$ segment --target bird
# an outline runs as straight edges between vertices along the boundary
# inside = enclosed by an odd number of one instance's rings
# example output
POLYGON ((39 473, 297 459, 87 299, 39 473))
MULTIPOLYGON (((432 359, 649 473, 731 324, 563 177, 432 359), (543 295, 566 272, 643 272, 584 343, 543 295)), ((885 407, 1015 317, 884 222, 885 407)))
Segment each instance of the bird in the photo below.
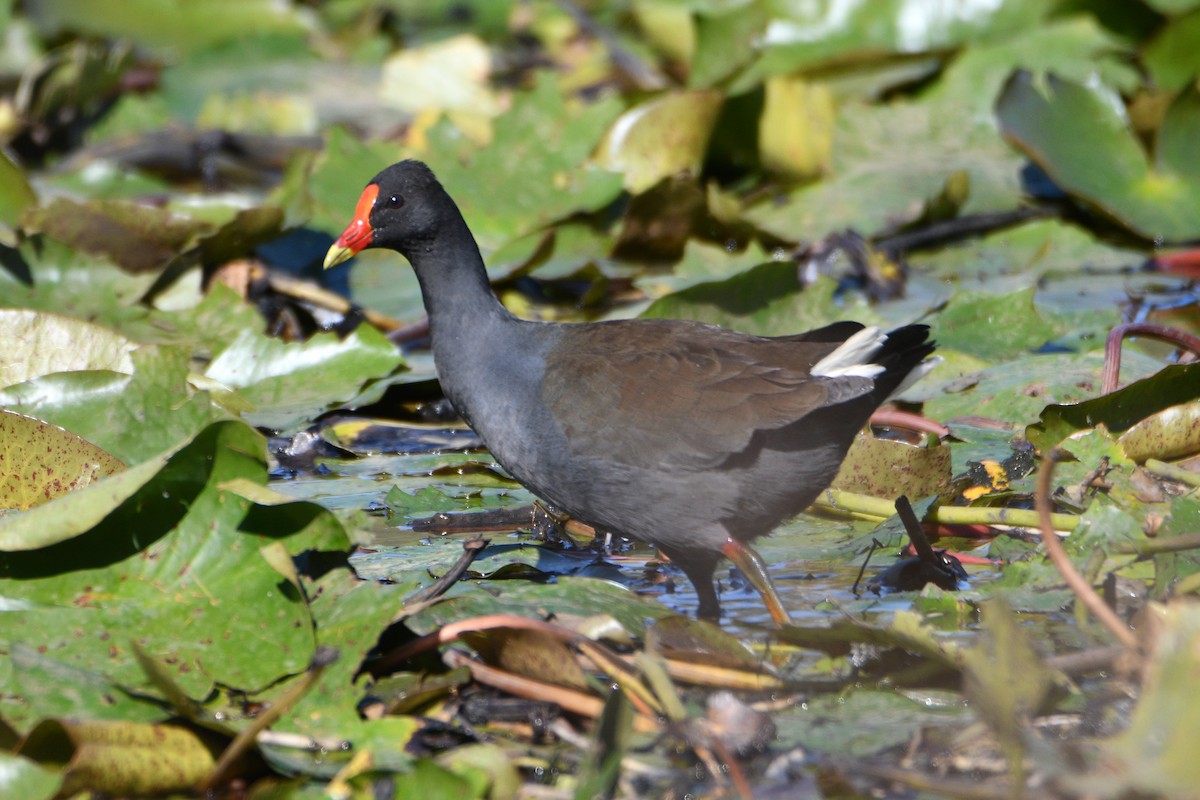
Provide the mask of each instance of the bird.
POLYGON ((364 188, 348 225, 326 254, 325 268, 340 264, 367 248, 388 248, 404 256, 414 270, 426 309, 436 371, 445 396, 498 462, 517 482, 570 517, 659 548, 695 585, 700 619, 720 620, 720 603, 713 583, 716 566, 726 557, 745 573, 778 626, 791 620, 752 541, 804 510, 830 484, 854 438, 880 404, 925 373, 935 363, 928 325, 912 324, 888 332, 848 320, 794 335, 762 337, 689 320, 633 319, 572 323, 527 320, 511 314, 493 292, 479 247, 457 205, 425 163, 406 159, 382 170, 364 188))

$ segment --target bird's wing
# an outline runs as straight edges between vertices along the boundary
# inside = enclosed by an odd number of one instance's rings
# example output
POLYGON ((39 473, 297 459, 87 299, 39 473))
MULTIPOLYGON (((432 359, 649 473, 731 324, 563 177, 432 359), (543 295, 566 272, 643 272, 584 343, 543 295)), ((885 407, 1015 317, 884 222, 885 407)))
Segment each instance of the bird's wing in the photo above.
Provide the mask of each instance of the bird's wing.
POLYGON ((743 450, 757 431, 781 428, 824 406, 844 402, 869 393, 874 381, 860 376, 821 378, 811 376, 808 370, 842 343, 795 338, 767 339, 696 324, 636 321, 609 323, 584 329, 563 329, 563 336, 547 356, 543 396, 574 451, 632 465, 690 469, 711 468, 743 450))

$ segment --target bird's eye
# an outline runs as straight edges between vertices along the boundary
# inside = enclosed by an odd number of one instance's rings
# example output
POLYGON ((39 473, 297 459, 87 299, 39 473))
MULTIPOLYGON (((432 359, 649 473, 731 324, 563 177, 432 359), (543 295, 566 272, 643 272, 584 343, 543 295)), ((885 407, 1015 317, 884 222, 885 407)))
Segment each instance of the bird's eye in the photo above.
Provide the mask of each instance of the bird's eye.
POLYGON ((387 205, 389 208, 396 209, 402 207, 404 204, 404 200, 400 195, 393 194, 388 198, 387 205))

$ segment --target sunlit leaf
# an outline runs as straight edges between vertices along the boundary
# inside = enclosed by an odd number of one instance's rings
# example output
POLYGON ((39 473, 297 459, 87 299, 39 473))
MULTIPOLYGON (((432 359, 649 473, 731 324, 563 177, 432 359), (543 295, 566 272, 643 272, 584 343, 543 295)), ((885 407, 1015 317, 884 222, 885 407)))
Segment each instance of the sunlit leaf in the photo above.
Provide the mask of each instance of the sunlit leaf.
POLYGON ((110 330, 88 322, 45 312, 0 308, 0 371, 0 387, 7 387, 53 373, 87 370, 104 370, 129 374, 134 370, 131 356, 136 344, 110 330))
POLYGON ((585 162, 605 129, 613 122, 623 105, 612 95, 590 103, 563 98, 550 75, 541 75, 531 91, 515 96, 512 108, 494 121, 496 134, 491 144, 480 151, 447 123, 440 123, 430 133, 429 152, 415 154, 427 160, 451 195, 457 200, 476 237, 489 249, 547 223, 580 212, 594 211, 610 202, 620 193, 620 176, 585 162), (479 186, 503 187, 503 202, 495 202, 490 192, 479 192, 479 186))
POLYGON ((36 204, 37 198, 24 173, 9 157, 6 152, 0 151, 0 244, 12 247, 17 243, 14 232, 25 211, 36 204))
POLYGON ((62 783, 62 777, 59 770, 41 765, 30 759, 7 752, 0 752, 0 789, 6 796, 26 798, 30 800, 51 800, 57 796, 62 783))
POLYGON ((389 374, 403 362, 392 344, 370 326, 362 326, 343 340, 332 334, 319 334, 304 343, 285 343, 250 330, 245 331, 210 363, 205 374, 209 378, 236 389, 258 409, 250 415, 260 424, 280 428, 292 424, 305 416, 312 416, 329 406, 353 397, 365 383, 389 374))
MULTIPOLYGON (((306 667, 315 645, 307 601, 258 553, 259 548, 281 540, 294 556, 303 550, 342 549, 348 544, 341 526, 327 512, 305 503, 260 508, 219 487, 234 478, 266 482, 263 438, 242 423, 216 423, 159 461, 146 462, 108 480, 0 522, 2 535, 35 531, 44 543, 52 539, 42 530, 74 537, 57 545, 10 553, 3 561, 0 593, 18 605, 0 617, 0 638, 6 649, 18 642, 30 651, 19 668, 0 673, 7 696, 24 698, 7 720, 25 727, 45 715, 123 719, 143 700, 133 697, 113 701, 111 682, 130 687, 144 686, 147 680, 128 646, 127 639, 133 635, 148 654, 173 668, 172 677, 192 698, 205 697, 215 681, 256 691, 306 667), (142 485, 103 506, 96 497, 111 483, 138 479, 142 485), (73 691, 61 692, 62 675, 77 675, 73 691)), ((135 713, 163 715, 163 708, 152 705, 135 713)))
POLYGON ((1104 423, 1113 432, 1125 431, 1142 419, 1172 406, 1196 400, 1200 395, 1200 364, 1169 365, 1155 375, 1134 382, 1107 395, 1069 405, 1060 403, 1048 406, 1042 413, 1040 421, 1026 430, 1029 441, 1043 450, 1053 446, 1074 431, 1104 423))
POLYGON ((42 29, 54 34, 67 28, 97 35, 132 39, 149 46, 169 51, 196 49, 243 35, 247 32, 293 31, 299 33, 305 29, 296 9, 266 0, 248 0, 232 4, 219 0, 200 0, 181 5, 167 0, 46 0, 33 6, 32 15, 42 29))
POLYGON ((1200 235, 1200 193, 1195 184, 1196 165, 1190 151, 1181 150, 1184 141, 1193 141, 1200 133, 1200 93, 1193 90, 1183 92, 1170 107, 1158 133, 1158 145, 1153 160, 1144 152, 1129 124, 1119 97, 1105 86, 1077 84, 1051 74, 1040 79, 1023 70, 1011 78, 997 102, 997 112, 1003 133, 1054 180, 1058 186, 1147 239, 1172 241, 1189 240, 1200 235))
POLYGON ((598 149, 596 162, 606 169, 624 174, 624 188, 635 194, 645 191, 663 179, 681 172, 696 175, 703 161, 712 128, 724 97, 718 91, 672 93, 656 97, 627 111, 612 124, 598 149))
POLYGON ((893 500, 902 495, 912 498, 924 498, 949 489, 951 458, 950 447, 937 445, 918 447, 902 442, 878 438, 871 435, 859 434, 841 465, 832 485, 839 489, 893 500))
POLYGON ((66 765, 62 792, 68 796, 82 790, 99 791, 115 795, 143 795, 186 791, 206 777, 216 763, 221 741, 207 737, 182 725, 153 725, 129 722, 91 722, 46 720, 29 732, 18 752, 27 758, 51 765, 66 765))
POLYGON ((835 112, 832 94, 827 87, 819 83, 792 78, 774 77, 766 82, 763 113, 759 121, 758 148, 763 168, 786 179, 801 180, 817 177, 829 168, 832 155, 835 112))
POLYGON ((85 488, 99 480, 122 471, 124 464, 96 446, 57 426, 7 411, 0 411, 0 509, 25 509, 70 492, 85 488))

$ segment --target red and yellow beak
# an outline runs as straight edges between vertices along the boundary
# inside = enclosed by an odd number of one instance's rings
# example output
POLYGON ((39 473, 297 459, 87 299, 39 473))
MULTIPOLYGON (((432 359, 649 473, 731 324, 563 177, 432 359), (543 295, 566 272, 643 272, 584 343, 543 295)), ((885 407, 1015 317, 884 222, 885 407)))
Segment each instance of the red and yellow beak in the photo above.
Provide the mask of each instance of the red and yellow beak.
POLYGON ((360 197, 356 206, 353 219, 329 250, 324 261, 324 268, 328 269, 344 262, 371 244, 374 237, 374 231, 369 222, 370 214, 379 193, 379 187, 375 184, 369 184, 360 197))

